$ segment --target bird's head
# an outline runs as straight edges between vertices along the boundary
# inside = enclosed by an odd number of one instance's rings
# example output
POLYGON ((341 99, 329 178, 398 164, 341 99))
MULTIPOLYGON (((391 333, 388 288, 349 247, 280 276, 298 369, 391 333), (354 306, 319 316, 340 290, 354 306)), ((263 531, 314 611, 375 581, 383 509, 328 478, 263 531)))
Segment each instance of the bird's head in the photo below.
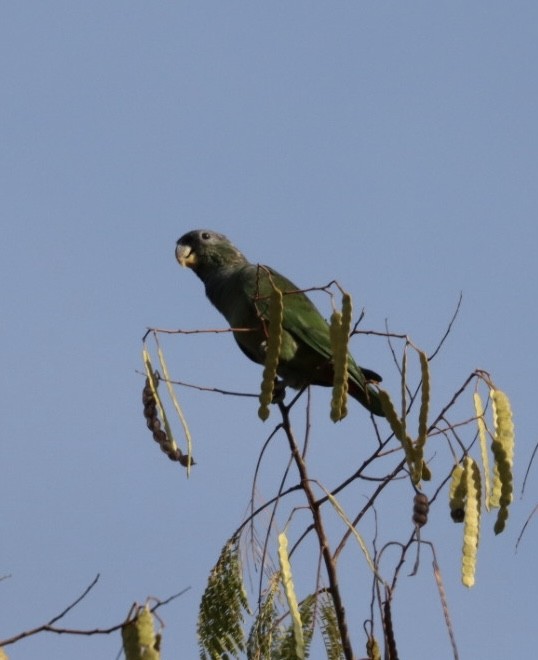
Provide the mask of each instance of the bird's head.
POLYGON ((201 229, 188 232, 177 241, 175 253, 177 260, 181 266, 191 268, 203 281, 208 276, 218 271, 234 268, 248 262, 244 256, 224 235, 210 230, 201 229))

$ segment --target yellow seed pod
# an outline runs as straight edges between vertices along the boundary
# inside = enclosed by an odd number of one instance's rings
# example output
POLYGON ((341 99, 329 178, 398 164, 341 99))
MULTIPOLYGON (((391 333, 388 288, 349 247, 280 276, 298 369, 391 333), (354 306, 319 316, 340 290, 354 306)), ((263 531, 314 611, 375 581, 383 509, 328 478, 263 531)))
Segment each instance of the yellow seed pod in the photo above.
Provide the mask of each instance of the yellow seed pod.
POLYGON ((142 658, 145 660, 159 660, 160 656, 159 649, 153 626, 153 617, 147 605, 140 608, 136 618, 126 625, 122 627, 122 636, 123 644, 126 660, 139 660, 142 658))
POLYGON ((479 540, 481 489, 481 485, 480 472, 477 465, 473 459, 466 455, 464 462, 464 468, 467 493, 465 510, 464 529, 464 535, 462 553, 462 583, 468 587, 472 587, 475 581, 476 559, 479 540))
POLYGON ((395 408, 389 395, 385 390, 379 389, 378 394, 385 416, 396 438, 403 442, 405 439, 402 422, 396 412, 395 408))
POLYGON ((413 467, 411 477, 413 484, 418 485, 422 477, 424 465, 423 456, 421 451, 415 447, 413 451, 413 467))
POLYGON ((421 370, 422 385, 421 392, 421 405, 419 415, 418 436, 416 446, 422 448, 423 448, 427 438, 427 421, 430 398, 430 379, 429 374, 428 359, 425 353, 419 350, 419 355, 421 370))
POLYGON ((279 534, 278 539, 279 545, 278 550, 279 562, 282 578, 282 582, 286 597, 293 626, 293 632, 295 644, 295 657, 300 660, 305 658, 304 650, 305 646, 304 634, 300 611, 293 581, 288 551, 288 540, 285 532, 279 534))
POLYGON ((342 345, 341 341, 342 329, 342 313, 336 309, 331 315, 329 328, 330 332, 331 348, 334 365, 334 381, 335 383, 339 374, 337 366, 341 363, 342 357, 342 345))
POLYGON ((509 399, 505 393, 499 390, 491 390, 490 394, 492 399, 494 420, 495 435, 494 442, 499 442, 502 446, 506 454, 506 458, 512 465, 513 459, 515 434, 514 433, 514 428, 512 412, 509 399))
POLYGON ((432 477, 432 475, 431 470, 430 470, 428 465, 424 462, 422 464, 422 472, 421 476, 423 481, 430 481, 432 477))
POLYGON ((465 502, 467 491, 467 486, 465 476, 465 470, 463 464, 459 463, 454 468, 452 474, 449 493, 449 500, 450 514, 453 521, 459 523, 463 522, 465 514, 465 502))
POLYGON ((366 644, 367 658, 370 660, 381 660, 381 655, 379 645, 376 639, 372 636, 369 636, 366 644))
POLYGON ((352 313, 353 309, 352 304, 352 300, 350 294, 344 293, 342 297, 342 319, 341 323, 343 336, 348 339, 351 331, 352 313))
POLYGON ((421 392, 421 403, 419 415, 418 434, 414 449, 414 468, 412 476, 413 483, 418 484, 424 474, 424 448, 427 438, 427 421, 430 397, 430 384, 428 362, 425 352, 419 351, 419 355, 421 370, 422 385, 421 392))
POLYGON ((490 510, 491 488, 489 457, 487 449, 487 428, 484 419, 484 410, 481 398, 478 392, 474 392, 473 398, 478 428, 482 464, 484 476, 485 494, 485 501, 486 509, 490 510))
POLYGON ((491 390, 490 394, 492 401, 495 434, 492 444, 492 450, 494 458, 494 484, 491 498, 492 504, 500 507, 494 529, 495 533, 499 534, 504 530, 506 521, 508 517, 508 508, 513 498, 513 477, 514 429, 511 407, 508 397, 501 390, 491 390))
POLYGON ((407 393, 406 383, 407 375, 407 343, 403 350, 401 369, 401 422, 404 436, 408 435, 407 434, 406 425, 406 417, 407 403, 406 399, 407 393))
POLYGON ((500 508, 500 501, 502 485, 499 475, 498 464, 494 456, 494 459, 492 485, 490 496, 488 502, 488 508, 500 508))
POLYGON ((268 418, 270 413, 269 408, 273 398, 274 382, 277 375, 277 371, 279 360, 282 341, 283 301, 282 291, 274 286, 269 299, 267 349, 261 387, 261 392, 259 398, 260 404, 258 412, 259 417, 264 421, 268 418))
POLYGON ((338 311, 334 311, 331 317, 330 330, 330 334, 333 362, 333 385, 331 405, 331 418, 334 422, 339 421, 344 418, 347 413, 348 369, 348 341, 351 322, 351 299, 349 295, 345 294, 342 301, 343 309, 342 314, 338 311))
POLYGON ((405 433, 404 425, 397 414, 392 401, 389 395, 385 390, 379 389, 378 394, 379 400, 386 418, 395 436, 401 443, 405 453, 407 462, 412 472, 413 471, 414 461, 414 448, 411 439, 405 433))

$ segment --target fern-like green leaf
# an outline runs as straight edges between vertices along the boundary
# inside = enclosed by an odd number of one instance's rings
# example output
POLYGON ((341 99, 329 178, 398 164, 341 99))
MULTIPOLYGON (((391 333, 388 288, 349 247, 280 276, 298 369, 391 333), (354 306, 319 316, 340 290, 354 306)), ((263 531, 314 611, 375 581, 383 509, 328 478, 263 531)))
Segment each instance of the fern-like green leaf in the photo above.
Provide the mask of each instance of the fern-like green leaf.
POLYGON ((250 631, 247 644, 247 654, 248 660, 265 660, 271 658, 271 651, 276 642, 279 638, 277 625, 276 621, 277 611, 275 604, 275 598, 278 592, 281 582, 281 576, 280 571, 276 571, 271 578, 262 603, 261 604, 258 613, 250 631))
POLYGON ((301 657, 305 659, 309 657, 309 650, 314 630, 315 623, 314 618, 314 612, 316 604, 316 596, 310 595, 299 604, 299 611, 301 622, 303 642, 303 655, 299 656, 297 653, 295 624, 292 622, 285 631, 284 633, 273 646, 271 657, 272 660, 295 660, 301 657))
POLYGON ((326 592, 320 598, 319 616, 321 627, 321 631, 326 651, 327 660, 342 660, 344 656, 341 638, 333 602, 326 592))
POLYGON ((200 606, 197 629, 201 654, 201 658, 214 660, 221 659, 226 652, 236 658, 240 652, 245 652, 245 642, 243 628, 243 611, 248 609, 248 604, 242 578, 241 564, 239 554, 238 539, 232 538, 225 545, 216 564, 212 570, 200 606))

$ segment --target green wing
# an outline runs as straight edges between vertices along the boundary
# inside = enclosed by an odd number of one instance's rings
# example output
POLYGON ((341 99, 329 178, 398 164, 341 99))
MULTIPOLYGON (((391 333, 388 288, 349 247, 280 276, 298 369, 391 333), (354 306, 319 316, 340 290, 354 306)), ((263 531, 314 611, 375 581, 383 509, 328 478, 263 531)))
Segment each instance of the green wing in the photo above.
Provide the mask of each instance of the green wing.
MULTIPOLYGON (((266 322, 268 317, 268 298, 274 285, 284 293, 283 300, 284 307, 283 322, 284 335, 282 357, 284 364, 281 370, 288 379, 318 384, 327 385, 332 382, 331 378, 322 367, 330 362, 332 355, 329 326, 310 299, 294 284, 281 274, 267 267, 250 265, 244 272, 246 288, 251 300, 255 300, 258 316, 266 322)), ((349 366, 350 377, 361 387, 366 387, 366 380, 361 370, 350 355, 349 366)))

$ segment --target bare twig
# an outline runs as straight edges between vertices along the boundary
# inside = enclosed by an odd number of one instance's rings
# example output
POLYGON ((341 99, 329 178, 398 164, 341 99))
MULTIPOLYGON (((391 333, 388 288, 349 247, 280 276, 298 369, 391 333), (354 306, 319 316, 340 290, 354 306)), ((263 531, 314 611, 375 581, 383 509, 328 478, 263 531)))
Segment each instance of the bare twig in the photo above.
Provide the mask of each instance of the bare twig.
POLYGON ((60 613, 56 616, 51 619, 46 625, 51 626, 55 623, 62 618, 79 603, 84 599, 97 583, 101 575, 97 574, 93 581, 92 581, 79 597, 69 605, 60 613))
POLYGON ((150 327, 142 337, 142 341, 145 341, 150 334, 181 334, 185 335, 198 334, 215 334, 235 332, 252 332, 252 328, 236 328, 208 329, 195 329, 191 330, 158 328, 150 327))
MULTIPOLYGON (((79 597, 69 605, 60 613, 52 618, 49 622, 23 632, 4 640, 0 640, 0 647, 11 645, 25 638, 44 632, 59 634, 90 636, 97 635, 107 635, 117 631, 136 618, 136 613, 125 621, 107 628, 81 629, 64 628, 56 627, 54 624, 62 618, 81 602, 95 586, 100 577, 99 573, 79 597)), ((185 593, 191 588, 189 586, 181 591, 171 596, 163 601, 158 600, 156 604, 149 609, 152 613, 185 593)))
MULTIPOLYGON (((243 397, 258 398, 258 394, 226 390, 218 388, 205 386, 201 386, 176 380, 167 379, 162 376, 159 376, 160 381, 171 383, 171 384, 206 392, 215 393, 232 396, 243 397)), ((145 377, 146 374, 136 370, 137 373, 145 377)))
POLYGON ((521 490, 521 497, 523 497, 525 489, 528 476, 530 472, 531 467, 538 450, 538 443, 536 443, 530 459, 526 470, 525 473, 523 482, 521 490))
POLYGON ((434 575, 442 605, 443 612, 453 652, 454 660, 459 660, 459 655, 454 632, 450 615, 446 593, 443 582, 439 565, 436 557, 434 545, 429 543, 433 556, 433 565, 434 575))
POLYGON ((453 315, 449 323, 446 331, 435 349, 428 359, 430 361, 435 357, 440 350, 446 340, 452 329, 454 323, 458 315, 462 302, 463 297, 463 293, 461 291, 460 293, 457 305, 453 315))
POLYGON ((518 548, 518 547, 528 525, 533 517, 538 511, 538 503, 531 512, 523 526, 521 531, 518 537, 515 548, 516 548, 516 553, 518 548))

